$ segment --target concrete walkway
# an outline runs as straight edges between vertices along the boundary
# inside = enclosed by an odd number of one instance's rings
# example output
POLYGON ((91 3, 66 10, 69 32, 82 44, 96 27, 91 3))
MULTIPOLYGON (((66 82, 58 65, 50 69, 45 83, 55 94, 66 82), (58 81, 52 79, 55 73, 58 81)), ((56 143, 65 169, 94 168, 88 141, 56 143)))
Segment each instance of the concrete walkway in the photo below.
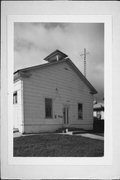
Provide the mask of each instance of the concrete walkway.
POLYGON ((14 139, 15 137, 19 137, 23 135, 19 132, 16 132, 14 133, 13 134, 14 139))
POLYGON ((104 140, 104 137, 102 136, 92 134, 88 133, 84 133, 82 134, 74 134, 77 136, 81 136, 93 139, 102 140, 104 140))
MULTIPOLYGON (((89 138, 94 139, 100 140, 104 140, 104 137, 102 136, 97 135, 88 133, 72 134, 74 133, 70 131, 66 133, 55 133, 58 134, 71 135, 76 136, 80 136, 89 138)), ((13 134, 14 139, 16 137, 25 136, 38 135, 42 135, 40 134, 22 134, 19 132, 17 132, 13 134)), ((50 134, 48 133, 46 133, 46 134, 50 134)), ((44 133, 44 134, 45 134, 45 133, 44 133)))

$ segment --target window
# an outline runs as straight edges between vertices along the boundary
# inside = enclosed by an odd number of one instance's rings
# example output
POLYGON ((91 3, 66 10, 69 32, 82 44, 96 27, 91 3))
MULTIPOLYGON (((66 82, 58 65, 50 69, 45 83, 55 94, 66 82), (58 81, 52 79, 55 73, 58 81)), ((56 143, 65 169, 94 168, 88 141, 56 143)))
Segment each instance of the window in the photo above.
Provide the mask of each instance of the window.
POLYGON ((83 119, 83 105, 80 103, 78 103, 78 119, 83 119))
POLYGON ((14 92, 13 97, 13 104, 17 104, 18 101, 17 96, 17 92, 18 91, 14 92))
POLYGON ((101 117, 101 111, 97 111, 97 117, 100 121, 101 117))
POLYGON ((48 98, 45 98, 45 117, 48 118, 52 118, 52 99, 48 98))

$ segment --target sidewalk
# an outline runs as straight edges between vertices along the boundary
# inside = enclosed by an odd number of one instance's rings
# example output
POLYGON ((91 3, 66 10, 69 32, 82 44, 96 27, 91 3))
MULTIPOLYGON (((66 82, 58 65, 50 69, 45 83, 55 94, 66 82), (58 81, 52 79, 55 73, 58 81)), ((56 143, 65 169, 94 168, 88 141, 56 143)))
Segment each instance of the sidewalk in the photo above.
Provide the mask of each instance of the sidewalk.
POLYGON ((19 137, 23 135, 19 132, 16 132, 14 133, 13 134, 14 139, 15 137, 19 137))
POLYGON ((75 134, 78 136, 88 137, 88 138, 100 140, 104 140, 104 137, 102 136, 92 134, 88 133, 83 133, 85 134, 75 134))

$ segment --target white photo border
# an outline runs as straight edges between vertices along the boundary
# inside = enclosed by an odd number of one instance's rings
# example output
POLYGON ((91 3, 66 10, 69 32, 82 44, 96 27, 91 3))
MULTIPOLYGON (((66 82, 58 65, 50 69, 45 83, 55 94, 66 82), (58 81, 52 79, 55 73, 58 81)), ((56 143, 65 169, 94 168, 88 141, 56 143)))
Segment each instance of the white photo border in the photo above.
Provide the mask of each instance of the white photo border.
POLYGON ((8 70, 8 123, 8 164, 11 165, 112 165, 112 16, 110 15, 9 15, 7 18, 7 48, 8 70), (46 23, 49 22, 80 23, 104 23, 104 85, 105 107, 105 123, 104 156, 102 157, 14 157, 13 154, 13 98, 13 78, 14 56, 14 23, 17 22, 42 22, 46 23))

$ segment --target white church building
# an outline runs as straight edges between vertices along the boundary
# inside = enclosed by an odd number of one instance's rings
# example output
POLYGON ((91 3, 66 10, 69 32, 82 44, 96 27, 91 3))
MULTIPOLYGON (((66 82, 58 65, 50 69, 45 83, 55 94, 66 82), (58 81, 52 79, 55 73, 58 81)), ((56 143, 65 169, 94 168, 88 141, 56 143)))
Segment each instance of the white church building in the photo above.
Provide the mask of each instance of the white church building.
POLYGON ((74 127, 84 129, 89 129, 89 130, 93 128, 93 97, 97 92, 96 90, 85 77, 78 69, 68 57, 67 55, 60 51, 56 50, 45 58, 44 59, 47 63, 40 65, 26 68, 18 70, 14 73, 14 90, 13 95, 14 117, 14 128, 18 128, 21 133, 31 133, 48 132, 52 132, 60 128, 65 127, 74 127))

